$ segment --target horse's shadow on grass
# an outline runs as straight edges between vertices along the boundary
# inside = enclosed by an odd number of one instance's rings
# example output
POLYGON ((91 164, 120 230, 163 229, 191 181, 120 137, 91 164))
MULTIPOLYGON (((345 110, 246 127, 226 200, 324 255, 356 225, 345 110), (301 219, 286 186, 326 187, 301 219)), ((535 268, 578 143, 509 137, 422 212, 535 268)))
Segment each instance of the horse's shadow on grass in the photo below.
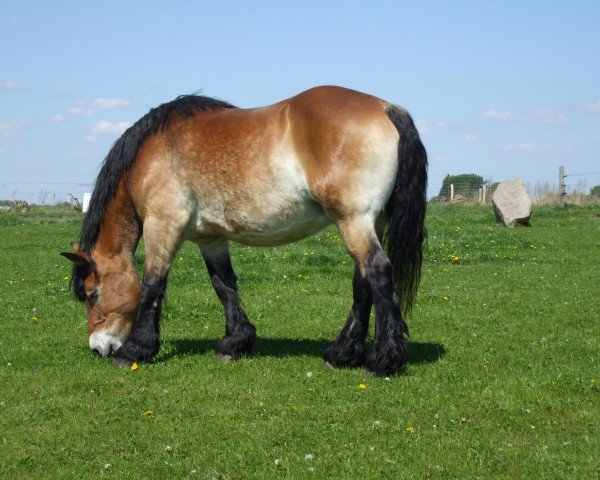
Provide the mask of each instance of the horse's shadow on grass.
MULTIPOLYGON (((292 356, 310 356, 321 357, 326 347, 331 344, 333 340, 319 339, 260 338, 256 340, 252 353, 252 357, 271 357, 280 358, 292 356)), ((166 342, 164 353, 160 354, 158 360, 163 361, 173 357, 204 354, 208 352, 213 352, 218 339, 173 339, 166 342)), ((446 351, 443 345, 437 343, 409 341, 409 356, 408 363, 415 365, 434 362, 439 360, 445 355, 446 351)), ((372 342, 368 342, 367 347, 372 349, 372 342)))

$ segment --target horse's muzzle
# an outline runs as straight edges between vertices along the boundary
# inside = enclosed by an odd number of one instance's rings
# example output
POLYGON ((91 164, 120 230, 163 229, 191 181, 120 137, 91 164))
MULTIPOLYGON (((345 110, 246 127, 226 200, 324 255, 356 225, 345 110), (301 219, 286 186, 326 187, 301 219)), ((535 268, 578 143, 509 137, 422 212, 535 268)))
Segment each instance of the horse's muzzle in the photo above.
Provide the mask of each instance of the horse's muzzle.
POLYGON ((102 331, 100 332, 94 332, 89 338, 89 346, 93 352, 104 358, 107 357, 116 351, 123 343, 123 339, 119 335, 102 331))

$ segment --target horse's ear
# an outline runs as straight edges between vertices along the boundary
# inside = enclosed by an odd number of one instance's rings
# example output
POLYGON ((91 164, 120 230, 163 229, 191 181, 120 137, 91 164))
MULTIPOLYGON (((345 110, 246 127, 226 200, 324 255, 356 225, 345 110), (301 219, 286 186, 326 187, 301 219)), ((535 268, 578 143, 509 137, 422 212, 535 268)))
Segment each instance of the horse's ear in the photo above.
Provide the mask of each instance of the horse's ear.
POLYGON ((81 266, 87 267, 91 267, 91 258, 88 253, 82 252, 61 252, 60 255, 70 260, 74 263, 81 266))
POLYGON ((71 242, 70 244, 76 252, 79 251, 79 243, 75 242, 71 242))

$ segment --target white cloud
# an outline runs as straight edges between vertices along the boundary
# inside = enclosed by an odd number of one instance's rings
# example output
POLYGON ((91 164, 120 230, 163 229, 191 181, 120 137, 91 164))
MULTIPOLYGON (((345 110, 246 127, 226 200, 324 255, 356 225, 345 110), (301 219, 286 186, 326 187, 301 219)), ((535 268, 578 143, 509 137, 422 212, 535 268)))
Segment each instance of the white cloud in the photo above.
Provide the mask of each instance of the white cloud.
POLYGON ((596 101, 582 106, 582 109, 587 111, 596 113, 600 113, 600 98, 596 101))
POLYGON ((116 98, 97 98, 92 102, 92 106, 96 108, 103 109, 113 109, 126 107, 130 105, 130 101, 124 99, 116 98))
POLYGON ((4 121, 5 122, 0 122, 0 131, 10 131, 14 130, 19 129, 24 126, 25 122, 23 120, 13 119, 12 120, 4 121))
POLYGON ((431 129, 428 125, 427 121, 425 120, 417 120, 415 123, 416 126, 420 135, 425 135, 431 133, 431 129))
POLYGON ((62 123, 64 120, 65 119, 63 115, 59 114, 54 114, 56 115, 52 115, 50 119, 50 122, 54 124, 62 123))
POLYGON ((490 109, 492 110, 488 110, 485 114, 485 117, 489 119, 500 120, 507 120, 517 118, 517 115, 513 113, 509 112, 501 112, 494 109, 490 109))
POLYGON ((109 110, 126 107, 130 105, 130 101, 120 98, 97 98, 90 102, 79 101, 73 105, 67 107, 65 111, 68 115, 79 116, 89 116, 96 115, 96 109, 109 110))
POLYGON ((66 110, 68 114, 79 116, 90 116, 94 114, 95 112, 94 110, 87 107, 85 103, 86 102, 76 102, 78 103, 66 109, 66 110))
POLYGON ((90 135, 89 135, 83 138, 83 140, 84 142, 88 143, 92 143, 97 141, 97 137, 90 135))
POLYGON ((543 109, 537 109, 537 110, 525 113, 517 113, 505 111, 500 111, 492 109, 485 112, 485 117, 492 120, 513 120, 528 121, 538 123, 546 123, 559 124, 567 122, 567 116, 563 113, 555 110, 543 109))
POLYGON ((19 90, 22 86, 17 82, 13 80, 5 80, 7 81, 2 82, 2 89, 7 90, 19 90))
POLYGON ((533 142, 523 142, 525 143, 506 145, 505 150, 512 153, 519 153, 523 154, 540 155, 549 154, 558 152, 559 150, 558 146, 554 144, 545 144, 541 145, 533 142))
POLYGON ((113 122, 105 120, 100 120, 92 129, 92 133, 99 134, 108 134, 112 135, 117 134, 121 134, 128 128, 132 125, 131 122, 125 121, 121 121, 113 122))
POLYGON ((529 113, 527 116, 528 119, 534 122, 543 123, 552 123, 554 124, 563 123, 568 119, 564 113, 556 111, 543 109, 539 109, 529 113))
POLYGON ((478 141, 480 139, 480 135, 470 133, 466 133, 461 136, 461 141, 470 143, 478 141))
POLYGON ((2 83, 2 88, 6 90, 15 90, 20 88, 20 86, 17 81, 11 80, 7 80, 2 83))
POLYGON ((438 155, 434 157, 433 160, 437 162, 446 162, 448 161, 448 157, 444 155, 438 155))
POLYGON ((0 138, 6 139, 15 137, 27 126, 27 122, 23 120, 19 119, 11 119, 11 120, 0 122, 0 138))

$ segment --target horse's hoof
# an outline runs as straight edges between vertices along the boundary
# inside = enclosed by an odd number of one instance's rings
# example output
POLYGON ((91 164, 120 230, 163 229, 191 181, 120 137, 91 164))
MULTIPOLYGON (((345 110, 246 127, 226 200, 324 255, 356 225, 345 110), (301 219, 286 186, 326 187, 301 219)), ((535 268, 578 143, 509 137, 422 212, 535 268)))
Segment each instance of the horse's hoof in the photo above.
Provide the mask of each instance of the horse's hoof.
POLYGON ((113 361, 113 365, 118 368, 123 368, 125 367, 130 368, 133 363, 127 359, 116 357, 113 361))
POLYGON ((154 357, 159 352, 159 344, 158 339, 154 344, 150 343, 146 345, 139 345, 129 340, 128 340, 115 351, 115 361, 121 360, 128 363, 130 365, 134 362, 147 361, 154 357))
POLYGON ((214 358, 219 362, 224 363, 228 363, 233 361, 234 359, 232 355, 224 354, 220 354, 216 353, 214 358))
POLYGON ((324 362, 323 360, 323 367, 326 368, 331 369, 335 369, 335 368, 332 364, 325 360, 324 362))

